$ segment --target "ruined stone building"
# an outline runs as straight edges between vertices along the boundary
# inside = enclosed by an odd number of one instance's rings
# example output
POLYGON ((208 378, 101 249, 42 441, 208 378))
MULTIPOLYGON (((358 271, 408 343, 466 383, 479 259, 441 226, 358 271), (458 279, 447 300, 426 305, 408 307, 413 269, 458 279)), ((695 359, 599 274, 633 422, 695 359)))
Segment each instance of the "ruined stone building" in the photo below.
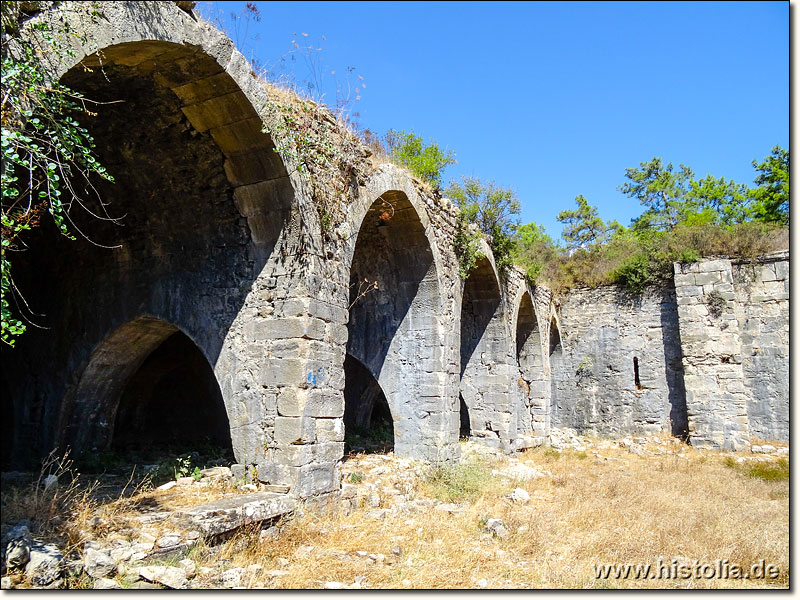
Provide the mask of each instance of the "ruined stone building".
MULTIPOLYGON (((229 38, 174 2, 105 2, 100 18, 82 20, 88 39, 54 68, 63 83, 104 104, 87 124, 97 143, 97 153, 117 181, 99 188, 111 215, 124 216, 118 224, 80 216, 77 223, 92 241, 70 241, 44 226, 33 232, 29 251, 15 258, 16 279, 44 330, 32 326, 13 349, 3 349, 3 467, 34 462, 56 446, 70 446, 76 454, 97 453, 136 440, 145 443, 184 438, 231 444, 237 463, 254 467, 260 481, 287 486, 302 498, 338 490, 346 426, 367 427, 381 415, 391 421, 396 454, 434 461, 458 460, 460 434, 510 451, 546 442, 551 426, 608 434, 671 432, 705 448, 741 448, 753 437, 788 440, 788 251, 751 261, 716 259, 675 267, 675 278, 636 296, 616 287, 574 290, 561 299, 527 283, 517 271, 499 278, 490 249, 465 281, 460 278, 453 243, 457 210, 397 166, 383 162, 359 144, 348 150, 361 161, 342 186, 328 189, 329 213, 321 214, 318 201, 325 178, 312 180, 292 155, 274 151, 287 143, 280 110, 229 38)), ((72 2, 34 17, 52 20, 72 2)))

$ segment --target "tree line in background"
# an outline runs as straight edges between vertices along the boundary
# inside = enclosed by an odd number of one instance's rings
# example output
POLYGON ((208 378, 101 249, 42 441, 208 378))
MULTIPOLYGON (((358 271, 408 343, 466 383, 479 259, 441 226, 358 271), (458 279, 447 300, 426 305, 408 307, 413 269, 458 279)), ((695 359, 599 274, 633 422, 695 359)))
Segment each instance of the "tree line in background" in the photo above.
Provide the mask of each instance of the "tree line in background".
MULTIPOLYGON (((756 173, 753 187, 710 175, 699 179, 687 165, 674 166, 656 158, 625 171, 625 182, 617 189, 646 208, 627 228, 616 221, 605 221, 583 195, 576 196, 574 210, 562 210, 556 218, 564 225, 560 240, 556 241, 538 223, 519 224, 520 202, 513 190, 472 176, 452 181, 444 190, 444 195, 456 202, 460 209, 455 242, 462 277, 466 277, 480 257, 479 236, 485 236, 493 252, 498 269, 502 274, 512 265, 521 266, 530 282, 544 282, 556 292, 578 286, 595 286, 620 282, 636 293, 671 274, 673 262, 695 262, 703 256, 721 255, 751 257, 788 247, 789 203, 789 151, 776 145, 766 158, 752 163, 756 173)), ((441 186, 441 170, 455 160, 452 151, 444 154, 433 141, 427 146, 413 133, 389 133, 388 155, 437 189, 441 186)))

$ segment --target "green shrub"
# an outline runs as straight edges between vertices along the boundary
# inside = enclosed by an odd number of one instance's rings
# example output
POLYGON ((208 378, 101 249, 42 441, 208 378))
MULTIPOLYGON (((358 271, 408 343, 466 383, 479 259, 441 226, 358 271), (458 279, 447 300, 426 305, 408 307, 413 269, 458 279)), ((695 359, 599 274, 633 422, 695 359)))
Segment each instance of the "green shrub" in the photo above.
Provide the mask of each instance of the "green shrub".
POLYGON ((455 163, 455 154, 452 150, 442 151, 435 142, 425 145, 421 137, 411 132, 389 130, 386 135, 387 144, 392 158, 409 169, 412 173, 431 185, 437 187, 441 185, 442 170, 449 165, 455 163))
POLYGON ((105 208, 95 186, 100 179, 113 182, 113 178, 99 162, 93 137, 76 119, 92 114, 80 93, 52 80, 49 73, 49 63, 55 64, 73 54, 65 40, 85 41, 79 24, 83 18, 96 22, 100 17, 95 2, 83 2, 70 21, 63 18, 58 25, 44 21, 32 26, 39 34, 37 43, 18 36, 25 11, 39 11, 47 2, 4 2, 0 7, 0 21, 2 33, 2 163, 2 198, 0 214, 2 226, 0 305, 0 340, 12 347, 27 327, 12 308, 11 297, 18 308, 26 304, 13 280, 11 254, 27 247, 26 232, 40 225, 48 213, 59 232, 69 239, 75 239, 66 224, 74 219, 69 213, 80 208, 93 217, 98 204, 105 208), (76 189, 84 190, 86 197, 76 196, 76 189))
POLYGON ((732 469, 745 476, 771 482, 788 481, 790 472, 788 460, 781 458, 774 462, 759 462, 747 461, 739 464, 733 457, 726 457, 723 462, 725 466, 732 469))
POLYGON ((462 177, 460 182, 451 181, 445 191, 446 196, 455 201, 460 210, 454 247, 459 259, 462 277, 466 277, 478 256, 477 252, 479 235, 470 233, 467 227, 468 222, 476 225, 480 232, 487 236, 498 272, 503 275, 513 266, 515 250, 517 242, 518 215, 521 209, 520 203, 513 189, 500 187, 493 181, 486 182, 476 177, 462 177))
POLYGON ((757 478, 766 481, 788 481, 790 472, 789 469, 789 462, 785 459, 780 459, 775 462, 757 462, 752 464, 747 467, 746 474, 752 478, 757 478))
POLYGON ((481 232, 477 230, 473 232, 469 228, 468 218, 465 212, 460 212, 456 224, 456 229, 453 241, 454 250, 459 263, 459 274, 462 279, 466 279, 483 255, 480 251, 480 246, 481 232))
POLYGON ((717 318, 721 316, 727 305, 727 302, 718 290, 711 290, 706 296, 706 300, 709 312, 713 318, 717 318))
POLYGON ((682 250, 678 253, 677 262, 684 264, 688 264, 698 262, 701 258, 699 254, 695 249, 691 248, 687 248, 682 250))
POLYGON ((632 256, 613 272, 612 277, 614 282, 622 284, 635 293, 642 293, 648 286, 654 282, 656 278, 653 266, 649 257, 645 253, 640 253, 632 256))

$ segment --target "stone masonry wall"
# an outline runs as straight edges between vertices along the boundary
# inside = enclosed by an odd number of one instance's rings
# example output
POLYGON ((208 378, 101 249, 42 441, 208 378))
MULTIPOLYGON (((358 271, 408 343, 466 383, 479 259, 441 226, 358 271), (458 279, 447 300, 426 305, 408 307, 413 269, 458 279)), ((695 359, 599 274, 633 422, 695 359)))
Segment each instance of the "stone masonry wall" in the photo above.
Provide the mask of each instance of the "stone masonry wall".
MULTIPOLYGON (((87 42, 77 42, 52 74, 98 100, 127 99, 124 106, 109 105, 92 125, 100 154, 121 182, 105 191, 121 214, 130 213, 123 229, 107 223, 100 232, 114 251, 73 243, 41 244, 19 264, 18 281, 31 291, 32 306, 46 315, 50 329, 27 333, 13 352, 3 348, 3 369, 26 377, 3 376, 2 389, 12 398, 9 453, 17 460, 35 460, 57 445, 71 445, 77 453, 109 448, 120 396, 143 362, 171 335, 180 330, 198 348, 213 371, 228 420, 236 460, 264 482, 283 485, 302 498, 338 491, 345 442, 345 357, 348 352, 366 368, 387 399, 394 420, 396 453, 423 459, 448 462, 459 458, 459 391, 468 392, 473 434, 510 452, 548 437, 551 424, 606 434, 687 430, 695 446, 738 448, 751 436, 788 439, 788 253, 751 261, 712 260, 675 268, 675 281, 634 297, 616 287, 572 291, 558 305, 546 287, 528 285, 516 268, 500 277, 485 241, 483 271, 463 282, 453 244, 457 211, 452 203, 399 167, 380 162, 361 141, 323 110, 306 136, 321 135, 345 155, 347 167, 309 175, 285 113, 284 98, 259 81, 229 38, 171 2, 104 2, 102 19, 75 23, 87 42), (353 287, 363 278, 380 282, 378 292, 360 299, 353 287), (337 198, 337 206, 326 206, 320 197, 337 198), (131 122, 132 109, 144 122, 131 122)), ((63 9, 81 15, 82 5, 66 1, 34 18, 57 21, 63 9)))
POLYGON ((735 310, 740 330, 743 377, 747 395, 747 409, 751 437, 789 441, 789 252, 780 252, 753 260, 732 260, 733 283, 736 303, 735 310))
POLYGON ((744 373, 742 363, 742 344, 730 260, 717 259, 683 265, 676 263, 674 267, 684 371, 684 377, 690 441, 695 447, 708 448, 740 449, 749 443, 750 431, 747 411, 748 397, 744 382, 744 373))
POLYGON ((595 289, 576 289, 567 295, 560 307, 562 349, 560 359, 553 366, 552 378, 556 401, 550 418, 553 426, 566 427, 608 435, 613 434, 669 432, 681 433, 686 427, 676 305, 674 290, 667 284, 647 291, 643 296, 632 295, 616 285, 595 289))

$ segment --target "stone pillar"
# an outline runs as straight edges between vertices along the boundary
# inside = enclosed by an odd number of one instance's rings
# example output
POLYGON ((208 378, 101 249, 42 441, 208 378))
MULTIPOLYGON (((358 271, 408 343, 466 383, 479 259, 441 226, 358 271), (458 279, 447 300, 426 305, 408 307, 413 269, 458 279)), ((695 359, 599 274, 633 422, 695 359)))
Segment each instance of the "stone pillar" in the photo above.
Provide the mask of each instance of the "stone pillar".
POLYGON ((733 277, 737 300, 737 314, 741 332, 744 381, 748 394, 748 414, 752 436, 767 440, 789 441, 789 269, 789 251, 784 251, 753 259, 734 260, 733 277))
POLYGON ((688 264, 674 263, 674 278, 677 300, 690 441, 694 447, 731 450, 738 450, 749 444, 749 425, 747 411, 747 400, 742 363, 742 343, 735 308, 735 296, 730 260, 720 259, 688 264))

